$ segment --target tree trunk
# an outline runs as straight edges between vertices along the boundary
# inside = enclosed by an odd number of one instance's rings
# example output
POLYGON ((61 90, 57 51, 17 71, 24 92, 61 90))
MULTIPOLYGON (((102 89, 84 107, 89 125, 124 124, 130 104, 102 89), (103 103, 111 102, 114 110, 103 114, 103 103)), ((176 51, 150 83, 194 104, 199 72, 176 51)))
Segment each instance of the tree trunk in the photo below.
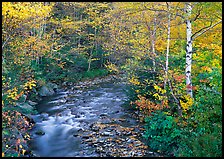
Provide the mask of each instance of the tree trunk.
POLYGON ((152 47, 153 61, 153 70, 155 73, 156 68, 155 57, 156 59, 155 48, 156 34, 156 18, 155 16, 154 21, 152 33, 152 47))
POLYGON ((86 71, 90 71, 91 67, 92 57, 92 53, 93 49, 92 48, 88 61, 88 70, 86 71))
POLYGON ((168 22, 167 37, 167 46, 166 61, 165 73, 164 84, 164 89, 165 89, 168 76, 168 67, 169 53, 170 39, 170 20, 171 16, 170 11, 170 6, 168 2, 167 1, 168 15, 168 22))
POLYGON ((186 84, 187 94, 188 94, 193 98, 192 84, 191 77, 191 73, 192 57, 192 38, 191 40, 192 34, 191 22, 190 18, 192 9, 190 2, 188 3, 186 3, 186 11, 187 15, 186 26, 187 39, 186 54, 186 68, 185 72, 186 76, 186 84))
POLYGON ((88 61, 88 68, 87 72, 89 72, 91 67, 91 57, 88 61))
POLYGON ((88 62, 88 70, 86 71, 90 71, 91 67, 91 65, 93 54, 94 44, 90 52, 88 62))
MULTIPOLYGON (((82 28, 80 28, 80 30, 79 35, 80 33, 78 40, 78 53, 80 53, 81 40, 81 36, 82 28)), ((82 21, 82 13, 80 16, 80 21, 82 21)))

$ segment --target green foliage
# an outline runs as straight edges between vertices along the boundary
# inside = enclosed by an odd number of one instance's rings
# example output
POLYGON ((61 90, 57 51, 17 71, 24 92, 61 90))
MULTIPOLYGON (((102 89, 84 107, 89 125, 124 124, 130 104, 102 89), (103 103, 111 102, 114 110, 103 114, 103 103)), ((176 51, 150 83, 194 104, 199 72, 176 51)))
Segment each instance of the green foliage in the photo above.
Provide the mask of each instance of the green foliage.
POLYGON ((105 69, 97 69, 89 71, 83 73, 83 79, 93 78, 98 77, 100 77, 108 75, 108 71, 105 69))
POLYGON ((145 127, 146 129, 144 136, 147 140, 150 147, 154 150, 163 152, 169 156, 173 155, 181 157, 220 157, 222 154, 222 97, 220 93, 212 86, 205 87, 203 83, 199 84, 200 88, 195 95, 195 99, 193 105, 189 110, 183 114, 183 117, 175 117, 167 115, 163 112, 158 112, 150 116, 145 119, 146 125, 145 127))
POLYGON ((157 72, 153 72, 152 70, 152 66, 148 64, 150 63, 151 64, 152 62, 153 61, 147 58, 146 59, 132 63, 129 63, 129 66, 123 67, 124 70, 127 71, 130 77, 138 77, 138 82, 140 82, 140 84, 133 84, 130 79, 129 82, 131 82, 130 86, 129 84, 129 88, 127 94, 129 97, 130 101, 134 101, 138 99, 137 96, 137 95, 141 95, 148 98, 148 99, 152 100, 156 99, 152 96, 153 94, 154 88, 153 86, 159 81, 158 76, 159 78, 159 73, 157 72))
POLYGON ((169 155, 174 153, 174 152, 177 148, 177 146, 181 138, 181 132, 178 128, 176 123, 174 120, 175 118, 160 111, 156 111, 158 112, 152 113, 152 116, 146 117, 145 120, 146 124, 145 127, 145 131, 144 138, 146 138, 149 146, 152 150, 156 150, 155 151, 164 153, 169 154, 169 155))
POLYGON ((175 155, 175 156, 184 157, 182 156, 189 157, 221 157, 222 155, 222 136, 219 131, 219 133, 215 132, 208 134, 208 133, 201 135, 193 135, 194 134, 192 131, 190 136, 188 136, 182 137, 182 139, 180 143, 180 146, 178 150, 175 155))
POLYGON ((208 91, 204 89, 200 89, 197 94, 195 98, 196 102, 190 110, 192 112, 190 117, 187 120, 187 126, 183 130, 182 140, 181 141, 180 146, 176 155, 179 156, 187 156, 191 157, 195 156, 200 157, 218 157, 222 156, 222 99, 221 95, 217 94, 216 92, 208 91))
MULTIPOLYGON (((63 81, 73 82, 77 82, 83 80, 96 78, 94 77, 102 77, 108 75, 109 72, 105 69, 94 69, 94 70, 78 72, 72 71, 63 72, 58 78, 61 77, 63 78, 63 81)), ((57 79, 55 78, 54 78, 55 80, 57 79)))

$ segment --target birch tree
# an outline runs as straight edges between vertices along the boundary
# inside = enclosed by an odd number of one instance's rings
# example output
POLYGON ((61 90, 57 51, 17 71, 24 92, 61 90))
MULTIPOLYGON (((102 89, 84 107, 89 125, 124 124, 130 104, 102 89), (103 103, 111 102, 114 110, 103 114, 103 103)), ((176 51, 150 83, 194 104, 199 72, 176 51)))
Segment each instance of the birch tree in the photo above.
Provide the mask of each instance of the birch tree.
POLYGON ((189 2, 190 3, 186 3, 186 12, 187 16, 186 23, 186 32, 187 38, 186 55, 186 67, 185 71, 186 77, 186 82, 187 94, 188 94, 193 98, 192 84, 191 75, 192 56, 192 41, 191 37, 192 35, 191 20, 190 20, 192 9, 191 3, 189 2))
POLYGON ((167 24, 168 22, 167 26, 168 24, 167 33, 167 45, 166 58, 165 73, 164 85, 164 89, 165 89, 168 76, 168 67, 169 53, 170 39, 170 24, 171 18, 170 9, 170 5, 167 1, 168 16, 168 20, 167 24))
MULTIPOLYGON (((222 23, 222 20, 218 14, 214 13, 216 19, 219 19, 219 21, 215 21, 212 17, 212 19, 209 26, 206 26, 196 31, 192 34, 192 29, 191 24, 192 26, 192 21, 199 19, 200 15, 200 10, 193 19, 192 16, 192 6, 195 5, 196 4, 203 5, 206 3, 195 3, 192 5, 192 3, 188 2, 189 3, 185 3, 185 8, 187 17, 186 18, 186 33, 187 37, 186 56, 186 68, 185 72, 186 76, 186 82, 187 94, 189 94, 193 99, 192 81, 191 77, 192 57, 192 49, 193 51, 192 45, 194 40, 204 34, 218 25, 222 23), (215 24, 212 24, 213 23, 215 24)), ((204 8, 204 12, 207 9, 205 4, 204 8)), ((218 12, 219 14, 219 11, 215 11, 218 12)))

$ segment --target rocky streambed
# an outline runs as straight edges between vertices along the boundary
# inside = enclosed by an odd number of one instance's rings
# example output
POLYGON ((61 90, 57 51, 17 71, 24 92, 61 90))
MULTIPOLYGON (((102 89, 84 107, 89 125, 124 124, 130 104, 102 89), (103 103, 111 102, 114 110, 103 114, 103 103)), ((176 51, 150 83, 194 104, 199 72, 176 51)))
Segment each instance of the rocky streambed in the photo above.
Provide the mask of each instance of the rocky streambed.
POLYGON ((136 117, 136 112, 131 111, 124 107, 124 103, 127 101, 127 97, 124 91, 126 89, 125 83, 114 80, 109 80, 105 82, 95 82, 95 86, 87 87, 83 84, 71 87, 65 91, 60 90, 54 95, 49 97, 45 97, 36 107, 39 113, 38 115, 34 115, 31 117, 35 120, 35 125, 31 132, 31 139, 29 144, 35 156, 52 157, 95 157, 114 156, 112 157, 123 156, 129 157, 138 156, 160 156, 152 151, 143 143, 142 135, 144 130, 143 126, 136 117))

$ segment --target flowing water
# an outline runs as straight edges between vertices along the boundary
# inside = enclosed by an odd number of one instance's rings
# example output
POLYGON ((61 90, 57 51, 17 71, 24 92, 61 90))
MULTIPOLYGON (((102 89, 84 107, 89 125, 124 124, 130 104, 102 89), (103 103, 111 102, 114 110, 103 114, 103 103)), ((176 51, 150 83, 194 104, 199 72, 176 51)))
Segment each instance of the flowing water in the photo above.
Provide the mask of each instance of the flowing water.
POLYGON ((93 146, 90 146, 84 142, 82 136, 86 131, 90 130, 92 125, 95 123, 114 123, 119 124, 125 127, 138 125, 135 119, 132 118, 126 109, 122 106, 128 98, 124 93, 125 85, 121 83, 102 83, 98 85, 87 89, 63 92, 65 91, 60 91, 56 94, 52 96, 44 98, 36 107, 39 113, 38 115, 34 115, 32 116, 35 122, 35 125, 31 132, 32 136, 32 140, 30 142, 30 147, 36 156, 51 157, 71 157, 69 156, 78 157, 97 157, 99 155, 93 146), (114 119, 125 119, 122 121, 114 119))

